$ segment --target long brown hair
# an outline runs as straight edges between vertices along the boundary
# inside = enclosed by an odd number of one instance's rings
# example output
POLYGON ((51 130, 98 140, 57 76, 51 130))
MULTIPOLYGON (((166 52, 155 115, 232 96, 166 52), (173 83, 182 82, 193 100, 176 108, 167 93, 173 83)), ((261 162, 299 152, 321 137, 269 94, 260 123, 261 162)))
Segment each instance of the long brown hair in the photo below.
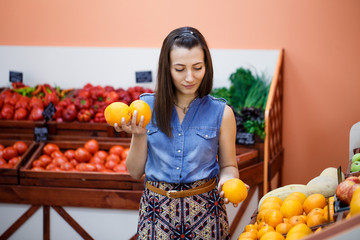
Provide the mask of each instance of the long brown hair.
POLYGON ((176 90, 172 80, 170 69, 170 53, 174 46, 190 49, 194 47, 199 46, 203 49, 204 53, 205 69, 205 74, 198 90, 198 97, 202 98, 206 95, 210 94, 213 83, 213 69, 211 55, 205 39, 201 33, 197 29, 190 27, 183 27, 174 30, 168 34, 168 36, 164 39, 160 53, 158 67, 157 82, 154 107, 154 111, 157 125, 159 129, 165 133, 168 137, 172 137, 171 125, 171 121, 175 91, 176 90))

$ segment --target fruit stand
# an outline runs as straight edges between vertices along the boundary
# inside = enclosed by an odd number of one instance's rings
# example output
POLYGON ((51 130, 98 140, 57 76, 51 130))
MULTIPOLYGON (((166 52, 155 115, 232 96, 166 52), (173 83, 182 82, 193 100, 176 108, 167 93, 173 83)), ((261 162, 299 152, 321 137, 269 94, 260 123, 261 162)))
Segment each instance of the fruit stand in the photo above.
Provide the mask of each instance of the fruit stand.
MULTIPOLYGON (((7 239, 12 235, 43 207, 43 239, 50 239, 50 212, 52 208, 84 239, 93 239, 90 233, 67 211, 65 207, 81 207, 85 208, 129 210, 137 211, 143 186, 143 179, 137 181, 133 179, 126 173, 76 172, 44 171, 36 171, 31 169, 35 161, 42 155, 45 144, 50 143, 56 143, 64 153, 66 149, 82 147, 88 139, 96 139, 102 149, 109 150, 111 145, 120 144, 128 147, 130 140, 130 136, 115 132, 114 128, 101 121, 101 115, 95 120, 85 121, 87 113, 82 112, 77 120, 72 112, 74 107, 69 102, 59 103, 64 112, 66 108, 66 114, 61 115, 65 118, 71 119, 73 121, 49 120, 39 117, 34 121, 0 119, 0 139, 11 139, 11 141, 24 141, 29 143, 29 154, 23 156, 23 161, 12 170, 12 177, 15 182, 0 182, 0 203, 22 204, 29 205, 28 209, 19 217, 0 235, 0 239, 7 239), (46 130, 45 139, 40 138, 34 133, 35 129, 46 130)), ((281 170, 283 159, 282 136, 281 132, 282 118, 282 92, 283 50, 281 50, 278 57, 276 69, 273 77, 265 116, 266 136, 264 142, 257 142, 252 145, 237 145, 236 153, 239 172, 242 180, 250 186, 248 197, 236 210, 235 216, 231 223, 230 230, 234 233, 248 206, 253 199, 257 200, 271 188, 271 182, 277 174, 278 180, 277 187, 281 184, 281 170), (254 196, 258 189, 258 196, 254 196)), ((80 90, 70 90, 65 92, 82 106, 83 101, 76 101, 85 93, 80 90)), ((97 99, 99 92, 94 90, 93 93, 97 99)), ((45 94, 48 90, 43 85, 42 89, 45 94)), ((2 174, 0 179, 5 179, 6 174, 2 174)), ((134 96, 139 92, 134 91, 134 96)))

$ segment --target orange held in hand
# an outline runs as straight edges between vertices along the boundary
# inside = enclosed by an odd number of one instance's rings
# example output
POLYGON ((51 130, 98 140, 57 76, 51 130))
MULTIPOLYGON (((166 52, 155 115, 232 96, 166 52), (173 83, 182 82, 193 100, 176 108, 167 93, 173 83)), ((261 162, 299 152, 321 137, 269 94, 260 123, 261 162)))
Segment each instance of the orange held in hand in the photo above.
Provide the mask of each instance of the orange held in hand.
POLYGON ((127 124, 130 121, 131 117, 131 112, 129 107, 127 104, 120 102, 115 102, 110 104, 105 108, 104 115, 106 121, 109 125, 114 126, 115 123, 118 123, 120 127, 121 125, 121 119, 124 117, 127 124))
POLYGON ((136 124, 138 125, 140 121, 141 116, 145 117, 144 118, 143 127, 144 127, 150 122, 151 116, 151 109, 150 107, 145 101, 141 100, 134 100, 130 105, 130 110, 132 115, 133 115, 135 110, 137 110, 137 115, 136 124))
POLYGON ((228 180, 223 184, 222 191, 224 191, 224 197, 228 199, 231 202, 235 204, 237 204, 245 200, 247 196, 247 189, 245 185, 240 179, 236 178, 233 178, 228 180))

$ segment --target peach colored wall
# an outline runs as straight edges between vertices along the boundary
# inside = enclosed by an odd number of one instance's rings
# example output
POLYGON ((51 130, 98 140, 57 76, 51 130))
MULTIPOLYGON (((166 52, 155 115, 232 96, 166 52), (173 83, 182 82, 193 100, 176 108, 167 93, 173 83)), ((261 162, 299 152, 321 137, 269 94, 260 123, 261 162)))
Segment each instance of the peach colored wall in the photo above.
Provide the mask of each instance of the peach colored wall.
POLYGON ((189 25, 199 28, 206 37, 211 48, 240 49, 268 49, 285 48, 284 75, 284 139, 285 155, 284 184, 293 183, 304 183, 320 173, 323 168, 330 166, 346 168, 348 159, 349 131, 352 125, 360 119, 359 103, 360 81, 360 27, 360 1, 354 0, 339 1, 335 0, 304 0, 300 1, 266 0, 251 1, 241 0, 230 0, 226 1, 204 0, 193 1, 145 0, 130 1, 126 0, 31 0, 1 0, 0 5, 0 45, 67 46, 159 47, 167 32, 176 27, 189 25))

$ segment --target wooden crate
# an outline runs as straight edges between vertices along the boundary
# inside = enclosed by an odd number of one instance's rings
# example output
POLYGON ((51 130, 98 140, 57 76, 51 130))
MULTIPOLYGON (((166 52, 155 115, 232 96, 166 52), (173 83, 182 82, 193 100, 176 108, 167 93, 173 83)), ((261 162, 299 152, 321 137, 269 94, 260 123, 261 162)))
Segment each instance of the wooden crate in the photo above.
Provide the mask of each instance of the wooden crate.
POLYGON ((63 122, 49 121, 47 124, 49 136, 61 136, 65 138, 82 138, 86 137, 95 138, 99 137, 102 138, 111 137, 109 138, 116 137, 131 139, 129 138, 132 136, 124 132, 117 133, 114 128, 106 123, 86 123, 74 121, 75 122, 63 122))
POLYGON ((15 135, 19 134, 29 136, 34 136, 34 128, 37 127, 43 127, 45 123, 45 121, 41 121, 21 120, 0 120, 0 133, 3 134, 10 134, 15 135))
MULTIPOLYGON (((35 171, 31 170, 32 162, 42 155, 42 150, 46 143, 53 143, 57 144, 62 152, 72 148, 74 150, 80 147, 84 146, 85 141, 49 141, 38 144, 39 146, 33 155, 24 167, 20 168, 20 185, 37 186, 60 187, 89 188, 100 189, 138 190, 143 190, 144 184, 144 179, 137 180, 132 178, 128 173, 96 172, 56 171, 35 171)), ((111 142, 99 142, 100 150, 108 151, 113 145, 121 145, 125 147, 129 147, 129 143, 111 142)))
MULTIPOLYGON (((21 166, 23 166, 30 157, 35 150, 37 145, 38 144, 33 141, 25 140, 22 140, 27 144, 28 148, 27 151, 22 155, 20 161, 12 168, 0 168, 0 184, 19 184, 19 170, 21 166)), ((6 147, 13 145, 17 140, 11 139, 0 139, 0 144, 4 145, 6 147)))

